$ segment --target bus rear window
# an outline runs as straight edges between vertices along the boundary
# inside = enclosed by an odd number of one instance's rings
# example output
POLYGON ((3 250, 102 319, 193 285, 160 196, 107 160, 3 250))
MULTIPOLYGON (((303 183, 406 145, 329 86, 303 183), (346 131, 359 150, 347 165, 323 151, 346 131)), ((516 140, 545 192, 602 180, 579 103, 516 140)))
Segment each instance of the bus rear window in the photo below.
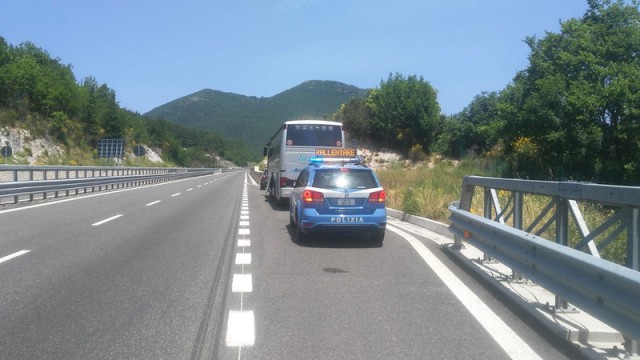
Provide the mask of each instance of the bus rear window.
POLYGON ((286 142, 287 146, 322 146, 343 147, 341 126, 317 124, 292 124, 287 126, 287 131, 286 142))

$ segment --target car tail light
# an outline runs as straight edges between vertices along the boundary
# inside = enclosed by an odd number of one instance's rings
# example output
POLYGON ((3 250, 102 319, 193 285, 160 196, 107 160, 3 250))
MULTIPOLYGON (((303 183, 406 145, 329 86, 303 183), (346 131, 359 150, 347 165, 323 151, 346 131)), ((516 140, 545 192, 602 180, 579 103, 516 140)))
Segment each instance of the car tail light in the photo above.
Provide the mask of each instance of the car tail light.
POLYGON ((303 200, 305 203, 322 202, 325 200, 323 194, 320 192, 315 191, 311 190, 305 190, 302 195, 303 200))
POLYGON ((290 181, 291 180, 286 177, 280 177, 280 187, 283 188, 281 187, 286 187, 287 185, 290 181))
POLYGON ((380 203, 385 202, 386 198, 386 192, 383 190, 375 192, 374 192, 369 195, 369 197, 368 201, 371 203, 380 203))

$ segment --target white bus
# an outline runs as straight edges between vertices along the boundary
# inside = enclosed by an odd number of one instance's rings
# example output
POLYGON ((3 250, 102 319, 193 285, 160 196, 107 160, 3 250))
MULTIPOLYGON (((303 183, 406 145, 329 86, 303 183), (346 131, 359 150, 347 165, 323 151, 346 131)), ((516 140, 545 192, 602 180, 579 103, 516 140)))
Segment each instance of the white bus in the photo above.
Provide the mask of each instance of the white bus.
POLYGON ((322 120, 295 120, 284 122, 278 130, 264 147, 264 156, 267 156, 267 167, 268 175, 267 190, 269 195, 280 201, 287 200, 292 190, 294 183, 302 169, 308 165, 310 160, 315 154, 316 149, 321 148, 329 149, 344 148, 345 142, 342 123, 322 120))

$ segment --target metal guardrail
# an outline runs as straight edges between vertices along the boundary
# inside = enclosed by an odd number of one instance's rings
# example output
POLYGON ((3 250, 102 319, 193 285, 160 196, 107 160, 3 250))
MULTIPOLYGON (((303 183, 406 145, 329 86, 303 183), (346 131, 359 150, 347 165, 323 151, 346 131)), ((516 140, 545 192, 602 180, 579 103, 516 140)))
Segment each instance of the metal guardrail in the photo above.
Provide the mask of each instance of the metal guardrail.
POLYGON ((571 302, 624 334, 627 340, 627 352, 638 355, 638 341, 640 337, 640 210, 640 187, 613 186, 567 182, 532 181, 469 176, 464 178, 460 202, 449 207, 451 224, 450 229, 454 236, 456 246, 461 246, 464 239, 484 252, 486 261, 493 257, 512 268, 514 281, 523 275, 556 294, 555 311, 562 311, 567 308, 567 302, 571 302), (622 236, 626 233, 626 267, 600 258, 600 252, 622 236), (590 231, 577 203, 596 204, 609 210, 610 215, 590 231), (535 219, 524 219, 524 204, 530 194, 547 198, 549 202, 535 219), (483 217, 470 212, 476 187, 484 190, 483 217), (579 234, 579 239, 570 238, 570 216, 574 221, 573 225, 579 234), (552 232, 555 226, 555 242, 543 238, 540 234, 552 232), (508 197, 506 205, 502 208, 499 197, 508 197), (569 247, 572 242, 576 248, 569 247))
POLYGON ((136 186, 153 183, 175 180, 189 177, 200 176, 225 171, 217 168, 157 168, 113 167, 35 166, 0 166, 0 204, 13 203, 43 199, 50 197, 68 196, 74 194, 93 192, 116 188, 136 186))

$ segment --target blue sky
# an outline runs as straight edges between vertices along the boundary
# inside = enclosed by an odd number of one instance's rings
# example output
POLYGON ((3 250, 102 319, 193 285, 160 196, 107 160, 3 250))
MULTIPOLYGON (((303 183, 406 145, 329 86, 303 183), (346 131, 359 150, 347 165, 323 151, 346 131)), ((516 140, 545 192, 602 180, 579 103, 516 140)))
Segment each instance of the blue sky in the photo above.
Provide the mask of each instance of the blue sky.
POLYGON ((528 64, 529 49, 522 39, 532 35, 543 37, 546 31, 559 33, 560 21, 582 17, 588 6, 586 0, 414 0, 186 0, 1 0, 0 5, 0 35, 14 46, 29 40, 65 64, 71 64, 78 82, 89 75, 113 89, 121 106, 142 113, 172 100, 207 88, 251 96, 270 97, 308 80, 334 80, 364 88, 375 88, 392 73, 421 76, 436 89, 443 114, 458 113, 483 91, 499 91, 509 83, 517 71, 525 69, 528 64))

